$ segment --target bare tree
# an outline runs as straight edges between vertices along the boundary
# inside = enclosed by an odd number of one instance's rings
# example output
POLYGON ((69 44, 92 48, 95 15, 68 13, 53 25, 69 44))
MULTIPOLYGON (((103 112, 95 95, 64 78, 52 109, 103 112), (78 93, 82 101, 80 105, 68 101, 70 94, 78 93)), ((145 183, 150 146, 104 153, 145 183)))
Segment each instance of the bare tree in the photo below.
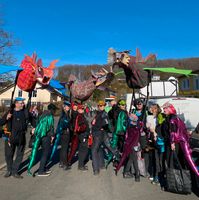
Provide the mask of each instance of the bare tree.
POLYGON ((2 15, 0 15, 0 64, 13 64, 17 61, 16 60, 11 52, 11 49, 15 46, 19 44, 19 40, 18 42, 16 39, 14 39, 13 35, 5 30, 4 30, 3 26, 4 24, 2 19, 2 15))
POLYGON ((16 45, 18 43, 13 39, 12 35, 5 31, 1 28, 0 29, 0 64, 13 64, 17 61, 16 60, 13 55, 10 51, 12 47, 16 45))

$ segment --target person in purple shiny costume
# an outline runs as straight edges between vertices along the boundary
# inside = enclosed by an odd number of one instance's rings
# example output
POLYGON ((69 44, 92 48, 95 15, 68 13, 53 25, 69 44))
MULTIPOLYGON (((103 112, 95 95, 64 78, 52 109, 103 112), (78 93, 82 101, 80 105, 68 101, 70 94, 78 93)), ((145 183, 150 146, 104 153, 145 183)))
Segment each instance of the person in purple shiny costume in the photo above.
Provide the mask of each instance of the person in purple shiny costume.
POLYGON ((123 177, 125 178, 130 177, 128 178, 132 177, 131 173, 130 172, 130 166, 133 164, 135 171, 135 181, 138 182, 140 181, 139 168, 138 169, 137 154, 137 150, 134 149, 139 147, 140 137, 142 130, 143 125, 141 121, 138 121, 138 117, 134 114, 130 113, 129 116, 129 121, 128 125, 127 130, 124 147, 124 152, 123 150, 122 156, 119 163, 116 167, 115 172, 117 176, 117 173, 125 162, 128 158, 128 160, 124 168, 124 170, 123 177))
POLYGON ((192 151, 189 144, 189 140, 190 136, 183 121, 177 116, 176 111, 173 105, 167 102, 163 106, 164 112, 168 117, 169 115, 170 131, 169 129, 170 134, 171 150, 173 150, 174 151, 176 147, 176 144, 179 144, 187 162, 194 173, 198 176, 199 176, 199 172, 197 168, 197 167, 192 159, 191 155, 192 151))

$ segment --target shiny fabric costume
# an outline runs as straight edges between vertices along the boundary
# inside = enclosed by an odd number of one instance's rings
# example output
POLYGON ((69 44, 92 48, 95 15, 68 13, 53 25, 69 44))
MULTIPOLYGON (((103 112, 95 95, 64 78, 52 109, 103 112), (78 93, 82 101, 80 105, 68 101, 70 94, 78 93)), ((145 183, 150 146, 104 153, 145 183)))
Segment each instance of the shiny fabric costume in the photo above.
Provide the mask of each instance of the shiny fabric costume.
POLYGON ((62 133, 63 135, 63 130, 67 129, 68 127, 69 129, 69 120, 66 115, 67 114, 63 112, 65 111, 63 111, 62 115, 59 120, 56 131, 56 136, 54 144, 52 150, 50 158, 51 161, 56 151, 60 141, 61 137, 62 133))
MULTIPOLYGON (((112 135, 111 148, 113 149, 117 149, 118 139, 118 135, 122 133, 123 134, 125 135, 127 126, 127 114, 125 110, 121 110, 119 113, 116 124, 115 129, 112 135)), ((109 152, 108 156, 107 156, 108 158, 106 162, 106 167, 107 167, 109 163, 110 163, 113 158, 113 156, 112 152, 109 152)))
POLYGON ((38 149, 39 148, 42 137, 44 137, 48 134, 47 133, 54 130, 54 118, 51 112, 52 111, 44 111, 44 112, 39 119, 38 123, 35 129, 35 131, 34 133, 36 138, 35 139, 34 145, 32 149, 32 151, 30 157, 30 161, 28 167, 28 174, 32 176, 31 169, 33 167, 35 160, 38 149))
POLYGON ((189 143, 189 136, 186 127, 184 123, 180 118, 175 115, 172 115, 170 119, 170 142, 173 143, 179 143, 181 148, 188 163, 193 172, 198 176, 199 176, 199 172, 193 160, 192 161, 191 152, 192 152, 189 143))
POLYGON ((132 152, 132 150, 134 147, 138 149, 136 150, 140 149, 138 147, 140 142, 141 136, 142 131, 143 133, 144 125, 145 117, 146 117, 143 112, 144 110, 144 109, 140 112, 135 109, 134 111, 133 109, 132 115, 133 113, 136 117, 130 115, 128 119, 128 123, 126 137, 125 141, 124 150, 122 154, 122 156, 119 163, 116 168, 116 175, 124 163, 125 161, 132 152))
POLYGON ((132 151, 132 148, 139 145, 138 144, 138 143, 140 139, 140 131, 138 127, 134 126, 131 126, 127 128, 127 136, 125 141, 124 150, 120 161, 116 168, 116 174, 119 171, 122 166, 129 155, 132 151))

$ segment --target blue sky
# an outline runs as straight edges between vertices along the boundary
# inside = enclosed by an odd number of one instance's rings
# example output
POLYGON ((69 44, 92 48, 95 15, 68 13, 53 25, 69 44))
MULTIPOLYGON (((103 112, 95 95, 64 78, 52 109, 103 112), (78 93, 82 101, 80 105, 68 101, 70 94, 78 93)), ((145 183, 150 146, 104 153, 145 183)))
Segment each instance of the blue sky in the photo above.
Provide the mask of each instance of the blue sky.
POLYGON ((112 47, 119 51, 121 50, 132 49, 132 56, 139 47, 145 57, 148 53, 156 53, 158 59, 199 57, 199 28, 198 24, 199 18, 199 0, 193 0, 186 1, 182 0, 142 0, 138 1, 130 0, 123 1, 119 0, 82 1, 78 0, 69 1, 65 0, 36 0, 32 1, 26 0, 1 0, 1 13, 5 22, 4 29, 12 33, 15 37, 22 42, 12 51, 18 60, 17 65, 21 62, 24 54, 32 54, 35 50, 39 57, 43 59, 44 65, 48 65, 51 60, 59 59, 58 66, 65 64, 106 64, 108 48, 112 47))

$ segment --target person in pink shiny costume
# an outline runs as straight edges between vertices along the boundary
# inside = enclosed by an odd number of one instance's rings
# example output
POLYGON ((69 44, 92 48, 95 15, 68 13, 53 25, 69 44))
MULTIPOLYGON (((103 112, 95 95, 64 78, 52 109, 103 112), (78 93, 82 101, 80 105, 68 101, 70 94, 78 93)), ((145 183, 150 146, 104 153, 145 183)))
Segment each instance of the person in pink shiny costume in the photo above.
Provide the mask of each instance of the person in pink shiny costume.
POLYGON ((199 172, 197 168, 197 167, 192 159, 191 155, 192 151, 189 144, 190 134, 189 134, 183 121, 177 116, 176 111, 173 105, 167 102, 163 106, 164 112, 168 117, 169 115, 170 133, 170 138, 171 146, 171 150, 175 151, 175 144, 180 144, 181 149, 184 154, 185 158, 193 172, 198 176, 199 176, 199 172))

